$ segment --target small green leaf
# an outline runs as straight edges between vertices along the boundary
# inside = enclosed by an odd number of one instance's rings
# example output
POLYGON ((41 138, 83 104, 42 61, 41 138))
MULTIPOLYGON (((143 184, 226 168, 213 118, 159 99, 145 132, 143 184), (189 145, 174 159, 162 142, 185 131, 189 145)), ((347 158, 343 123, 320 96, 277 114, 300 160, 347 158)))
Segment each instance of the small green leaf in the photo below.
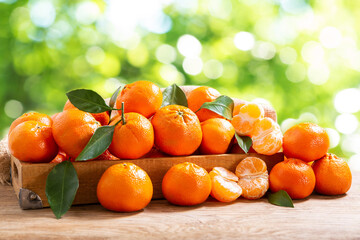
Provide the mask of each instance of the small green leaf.
POLYGON ((76 107, 80 110, 91 113, 99 113, 112 110, 114 109, 108 106, 107 106, 104 100, 100 95, 95 92, 91 90, 83 89, 76 89, 78 90, 74 90, 67 93, 66 94, 70 102, 76 107))
POLYGON ((239 146, 245 153, 246 154, 248 153, 250 148, 252 145, 252 141, 250 137, 246 136, 240 136, 236 133, 235 132, 235 136, 239 146))
POLYGON ((166 88, 163 92, 163 98, 162 107, 170 105, 181 105, 187 107, 188 107, 187 99, 185 94, 180 87, 175 84, 172 84, 172 85, 166 88))
POLYGON ((199 110, 203 108, 205 108, 210 110, 222 116, 227 119, 231 120, 232 118, 234 106, 234 102, 230 97, 223 95, 222 95, 212 102, 206 102, 201 106, 199 110))
POLYGON ((113 93, 112 97, 110 98, 109 105, 111 108, 114 108, 118 94, 120 91, 124 86, 125 85, 120 85, 122 86, 119 86, 117 90, 113 93))
POLYGON ((58 219, 68 211, 72 204, 79 186, 79 182, 78 178, 77 173, 73 165, 70 161, 65 161, 56 165, 51 171, 48 175, 46 183, 46 187, 45 192, 50 206, 53 212, 57 219, 58 219))
POLYGON ((107 150, 106 149, 110 146, 113 136, 116 125, 112 125, 110 126, 104 126, 97 128, 93 135, 85 147, 75 160, 78 161, 84 161, 96 158, 97 157, 107 150))
POLYGON ((286 207, 290 207, 294 208, 294 206, 292 200, 286 191, 282 190, 279 191, 275 193, 268 193, 268 199, 269 203, 273 204, 274 205, 286 207))

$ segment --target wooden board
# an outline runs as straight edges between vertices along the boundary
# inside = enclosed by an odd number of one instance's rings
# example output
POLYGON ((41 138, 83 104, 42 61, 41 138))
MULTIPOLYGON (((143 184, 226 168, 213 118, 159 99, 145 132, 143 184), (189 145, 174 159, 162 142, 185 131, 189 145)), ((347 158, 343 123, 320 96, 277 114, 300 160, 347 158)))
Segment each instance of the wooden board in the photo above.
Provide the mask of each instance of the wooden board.
POLYGON ((287 239, 315 240, 328 239, 360 239, 360 172, 353 172, 353 183, 349 192, 345 195, 332 197, 314 194, 305 200, 294 200, 295 208, 287 208, 275 206, 268 203, 266 198, 251 201, 240 198, 234 202, 228 204, 215 201, 210 198, 204 203, 198 206, 190 207, 183 207, 171 205, 165 200, 154 200, 144 210, 134 213, 117 213, 105 210, 100 204, 74 206, 58 221, 49 208, 23 211, 19 207, 12 186, 0 186, 0 239, 138 239, 154 240, 165 239, 204 239, 208 240, 231 239, 287 239))
MULTIPOLYGON (((132 162, 146 171, 151 178, 154 188, 153 200, 162 198, 161 185, 163 177, 169 168, 173 165, 187 161, 195 163, 209 171, 214 167, 220 166, 228 169, 234 171, 238 163, 243 159, 249 156, 255 156, 263 159, 266 163, 269 171, 277 163, 284 159, 283 154, 279 153, 271 156, 261 155, 252 153, 250 154, 233 154, 211 155, 196 155, 184 157, 151 158, 132 160, 115 160, 117 161, 102 160, 86 162, 73 162, 79 178, 79 188, 73 204, 84 204, 97 203, 96 191, 96 187, 99 180, 104 171, 111 165, 124 162, 132 162)), ((42 163, 37 164, 22 162, 12 156, 11 164, 12 166, 12 177, 13 185, 16 195, 18 196, 20 188, 26 188, 36 193, 42 200, 44 208, 49 206, 45 193, 45 188, 47 175, 56 164, 42 163)))

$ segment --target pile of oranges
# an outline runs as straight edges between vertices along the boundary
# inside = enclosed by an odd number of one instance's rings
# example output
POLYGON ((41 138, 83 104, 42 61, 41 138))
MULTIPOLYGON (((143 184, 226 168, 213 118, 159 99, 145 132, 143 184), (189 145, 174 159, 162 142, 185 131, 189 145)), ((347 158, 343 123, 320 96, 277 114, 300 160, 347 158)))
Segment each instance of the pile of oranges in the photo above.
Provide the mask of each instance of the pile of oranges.
MULTIPOLYGON (((284 189, 293 200, 308 197, 314 190, 320 194, 334 195, 347 193, 351 185, 351 172, 345 161, 328 152, 329 146, 329 139, 324 129, 315 124, 305 123, 294 126, 282 134, 279 125, 271 118, 267 117, 261 104, 245 102, 235 104, 232 119, 227 119, 215 112, 201 107, 204 103, 214 101, 222 95, 215 89, 208 87, 198 87, 186 93, 188 107, 177 105, 163 106, 163 95, 161 89, 150 81, 138 81, 126 85, 117 97, 115 107, 119 110, 111 117, 110 112, 88 113, 77 109, 70 101, 66 102, 63 111, 55 114, 51 117, 40 113, 26 113, 12 123, 9 130, 9 148, 12 155, 22 161, 31 162, 48 162, 59 163, 63 161, 74 161, 86 146, 96 130, 103 125, 115 126, 112 141, 108 149, 94 160, 136 159, 145 157, 186 156, 193 154, 220 154, 238 152, 235 135, 251 137, 252 147, 250 151, 265 155, 272 155, 283 150, 285 157, 284 161, 277 164, 269 173, 264 161, 256 157, 248 157, 241 161, 233 172, 221 167, 216 167, 209 172, 194 163, 186 162, 176 165, 169 169, 163 179, 162 186, 163 195, 169 202, 179 205, 195 205, 203 202, 210 196, 222 202, 232 202, 241 196, 247 199, 258 199, 264 196, 269 188, 273 193, 284 189)), ((98 184, 97 191, 99 202, 107 209, 124 212, 141 210, 151 201, 153 190, 151 179, 144 170, 129 162, 114 165, 105 171, 98 184)))

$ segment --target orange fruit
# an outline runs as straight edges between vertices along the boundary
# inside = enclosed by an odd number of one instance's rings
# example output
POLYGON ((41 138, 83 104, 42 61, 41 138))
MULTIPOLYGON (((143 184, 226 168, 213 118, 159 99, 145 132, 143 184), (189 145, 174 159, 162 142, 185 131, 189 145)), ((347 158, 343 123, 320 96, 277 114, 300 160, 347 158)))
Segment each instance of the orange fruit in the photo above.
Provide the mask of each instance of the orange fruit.
POLYGON ((168 105, 158 110, 153 117, 151 122, 154 128, 155 136, 155 145, 163 152, 168 154, 177 156, 182 155, 189 155, 195 152, 200 145, 202 140, 202 134, 200 122, 194 112, 193 112, 188 108, 178 105, 168 105))
POLYGON ((129 212, 138 211, 146 207, 151 201, 153 193, 153 186, 150 178, 144 170, 132 163, 119 163, 111 166, 104 172, 99 181, 97 187, 97 197, 101 205, 105 208, 113 211, 124 212, 129 212))
MULTIPOLYGON (((109 147, 109 151, 115 156, 121 159, 135 159, 139 158, 143 156, 151 150, 154 145, 154 131, 150 121, 139 113, 135 113, 131 112, 125 114, 125 124, 121 121, 115 128, 111 145, 109 147)), ((119 116, 113 120, 110 125, 116 124, 122 117, 119 116)))
POLYGON ((238 104, 234 106, 233 112, 233 116, 235 116, 239 114, 240 112, 240 108, 246 104, 248 103, 244 102, 242 103, 238 103, 238 104))
POLYGON ((261 159, 256 157, 248 157, 244 159, 237 165, 235 173, 239 179, 238 183, 242 190, 242 196, 247 199, 258 199, 264 196, 269 187, 269 183, 267 167, 265 162, 261 159))
POLYGON ((203 168, 193 163, 188 162, 184 162, 176 165, 170 168, 165 175, 162 182, 162 192, 165 198, 171 203, 177 205, 189 206, 203 203, 208 197, 211 191, 211 179, 207 171, 203 168))
POLYGON ((58 147, 55 142, 53 137, 52 130, 51 126, 45 124, 41 122, 35 121, 26 121, 17 125, 10 133, 8 141, 8 144, 10 152, 13 156, 22 161, 29 162, 39 163, 40 162, 49 162, 57 155, 58 151, 58 147))
POLYGON ((322 158, 315 161, 312 166, 316 179, 315 191, 321 194, 328 195, 337 195, 344 194, 350 189, 352 182, 352 175, 349 167, 347 163, 342 159, 333 154, 327 154, 322 158))
POLYGON ((313 169, 307 164, 301 160, 292 158, 288 158, 283 161, 276 164, 272 169, 269 176, 270 184, 270 188, 272 192, 276 192, 280 190, 285 190, 289 195, 293 199, 302 199, 307 197, 313 192, 315 185, 315 175, 313 169))
POLYGON ((330 144, 328 135, 325 130, 316 124, 312 123, 302 123, 294 126, 289 129, 284 133, 283 140, 283 151, 286 157, 291 158, 295 158, 300 159, 304 161, 309 162, 319 159, 324 156, 327 152, 329 148, 330 144))
MULTIPOLYGON (((161 90, 158 86, 153 83, 149 81, 138 81, 126 85, 118 96, 116 102, 116 108, 121 109, 121 103, 124 102, 125 113, 131 112, 135 112, 141 114, 147 118, 151 117, 162 105, 162 94, 161 90)), ((119 110, 119 114, 121 115, 121 110, 119 110)))
POLYGON ((231 123, 224 119, 216 118, 212 118, 214 119, 209 119, 201 123, 202 133, 202 141, 200 147, 201 153, 206 154, 222 154, 226 153, 233 138, 235 133, 235 131, 231 123))
POLYGON ((211 196, 221 202, 231 202, 235 200, 242 194, 242 190, 240 186, 237 184, 238 180, 238 177, 233 173, 226 169, 222 167, 214 167, 212 171, 211 170, 209 174, 210 176, 212 181, 212 185, 211 196))
POLYGON ((258 104, 254 103, 245 103, 239 110, 238 114, 234 116, 231 122, 235 129, 236 133, 242 136, 251 136, 251 133, 254 127, 255 122, 260 119, 264 117, 264 111, 263 107, 258 104))
POLYGON ((52 163, 60 163, 64 161, 69 160, 69 158, 66 153, 60 150, 59 151, 57 155, 56 155, 54 159, 49 162, 52 163))
POLYGON ((93 160, 118 160, 120 159, 111 154, 109 150, 107 148, 107 150, 95 159, 93 160))
POLYGON ((272 155, 280 151, 283 141, 283 136, 279 125, 270 118, 266 117, 255 122, 254 127, 252 131, 252 142, 253 142, 252 146, 255 151, 260 154, 268 155, 272 155))
POLYGON ((52 124, 52 120, 48 115, 40 113, 34 112, 30 112, 24 114, 18 118, 14 120, 10 126, 9 130, 8 135, 10 135, 11 131, 18 125, 24 122, 29 121, 35 121, 43 123, 46 125, 51 126, 52 124))
POLYGON ((72 158, 76 158, 81 152, 85 147, 97 128, 101 126, 99 122, 89 113, 84 112, 77 109, 71 109, 62 112, 58 114, 54 120, 53 125, 53 135, 56 142, 61 149, 72 158))
POLYGON ((199 110, 202 105, 206 102, 211 102, 213 101, 221 95, 216 89, 209 87, 204 86, 193 89, 187 96, 188 106, 191 110, 195 112, 201 122, 213 118, 221 118, 223 117, 207 109, 203 109, 199 110))
MULTIPOLYGON (((106 112, 98 113, 89 113, 102 125, 108 125, 109 123, 109 112, 105 111, 106 112)), ((66 110, 73 109, 77 109, 68 99, 64 106, 63 110, 65 111, 66 110)), ((54 117, 56 117, 55 115, 54 117)))

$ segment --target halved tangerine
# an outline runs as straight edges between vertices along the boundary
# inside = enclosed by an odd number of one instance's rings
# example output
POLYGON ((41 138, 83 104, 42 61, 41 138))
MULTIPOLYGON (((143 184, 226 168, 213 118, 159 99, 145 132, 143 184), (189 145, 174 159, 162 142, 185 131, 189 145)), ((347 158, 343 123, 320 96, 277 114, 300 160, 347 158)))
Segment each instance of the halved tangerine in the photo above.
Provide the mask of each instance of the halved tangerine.
POLYGON ((242 193, 242 188, 237 184, 238 178, 235 174, 226 169, 222 167, 214 167, 212 171, 211 170, 209 174, 210 176, 212 181, 212 185, 211 196, 217 200, 221 202, 231 202, 237 199, 242 193))

